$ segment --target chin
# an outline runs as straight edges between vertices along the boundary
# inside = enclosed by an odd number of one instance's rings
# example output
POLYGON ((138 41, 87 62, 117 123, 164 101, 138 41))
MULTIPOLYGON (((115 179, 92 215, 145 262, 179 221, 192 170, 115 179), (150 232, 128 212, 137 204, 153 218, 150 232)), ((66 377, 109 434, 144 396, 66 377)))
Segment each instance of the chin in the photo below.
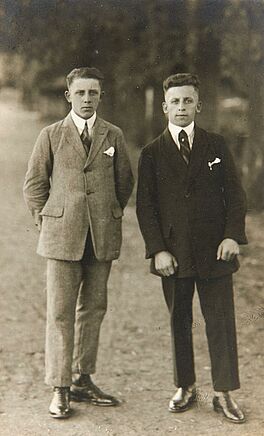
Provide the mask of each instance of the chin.
POLYGON ((175 123, 177 126, 183 127, 187 127, 192 121, 188 120, 176 120, 175 123))
POLYGON ((94 113, 88 112, 90 113, 86 112, 82 114, 81 117, 85 119, 89 119, 93 114, 94 113))

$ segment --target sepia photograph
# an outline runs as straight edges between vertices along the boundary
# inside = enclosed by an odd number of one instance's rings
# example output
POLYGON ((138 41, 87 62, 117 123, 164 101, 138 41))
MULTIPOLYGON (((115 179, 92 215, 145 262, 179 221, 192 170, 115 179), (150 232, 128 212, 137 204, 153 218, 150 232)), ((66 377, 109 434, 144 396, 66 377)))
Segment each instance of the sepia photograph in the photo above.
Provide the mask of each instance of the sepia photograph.
POLYGON ((2 0, 0 6, 0 327, 0 432, 2 436, 207 436, 264 436, 263 393, 264 367, 264 51, 264 0, 2 0))

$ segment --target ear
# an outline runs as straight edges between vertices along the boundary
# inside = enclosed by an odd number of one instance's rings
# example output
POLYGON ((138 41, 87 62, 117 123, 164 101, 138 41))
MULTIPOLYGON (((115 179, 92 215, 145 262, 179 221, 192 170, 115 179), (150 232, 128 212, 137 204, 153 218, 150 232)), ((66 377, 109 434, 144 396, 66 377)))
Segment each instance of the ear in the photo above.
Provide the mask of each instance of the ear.
POLYGON ((71 102, 71 95, 69 91, 70 90, 66 90, 64 94, 66 99, 70 104, 71 102))
POLYGON ((168 112, 168 107, 166 102, 163 102, 162 105, 163 110, 164 114, 167 114, 168 112))
POLYGON ((200 113, 202 109, 202 103, 200 100, 197 104, 196 109, 196 113, 200 113))

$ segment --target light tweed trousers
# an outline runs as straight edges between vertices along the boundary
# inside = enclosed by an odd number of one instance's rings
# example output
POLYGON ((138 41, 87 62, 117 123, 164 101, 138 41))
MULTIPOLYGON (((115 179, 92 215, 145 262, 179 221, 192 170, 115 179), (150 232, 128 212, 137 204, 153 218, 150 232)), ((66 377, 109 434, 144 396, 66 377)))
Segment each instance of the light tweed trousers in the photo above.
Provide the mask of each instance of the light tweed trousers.
POLYGON ((103 319, 107 308, 107 282, 111 267, 111 261, 105 262, 99 262, 93 257, 84 255, 82 261, 64 261, 52 259, 48 259, 47 264, 47 318, 46 341, 46 352, 45 356, 46 372, 45 382, 52 386, 70 386, 72 382, 72 373, 93 374, 95 370, 100 328, 103 319))

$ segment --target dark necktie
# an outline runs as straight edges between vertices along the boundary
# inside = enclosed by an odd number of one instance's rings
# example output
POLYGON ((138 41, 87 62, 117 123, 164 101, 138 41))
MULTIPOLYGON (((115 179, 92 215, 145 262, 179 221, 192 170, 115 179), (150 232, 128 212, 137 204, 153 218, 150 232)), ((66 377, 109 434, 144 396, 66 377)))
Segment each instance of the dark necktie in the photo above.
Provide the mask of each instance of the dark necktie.
POLYGON ((190 146, 186 132, 183 130, 181 130, 178 136, 179 141, 180 145, 180 151, 187 165, 189 164, 190 157, 190 153, 191 151, 190 146))
POLYGON ((87 155, 88 156, 91 144, 91 137, 90 139, 87 123, 86 121, 85 124, 84 129, 81 135, 81 139, 87 155))

